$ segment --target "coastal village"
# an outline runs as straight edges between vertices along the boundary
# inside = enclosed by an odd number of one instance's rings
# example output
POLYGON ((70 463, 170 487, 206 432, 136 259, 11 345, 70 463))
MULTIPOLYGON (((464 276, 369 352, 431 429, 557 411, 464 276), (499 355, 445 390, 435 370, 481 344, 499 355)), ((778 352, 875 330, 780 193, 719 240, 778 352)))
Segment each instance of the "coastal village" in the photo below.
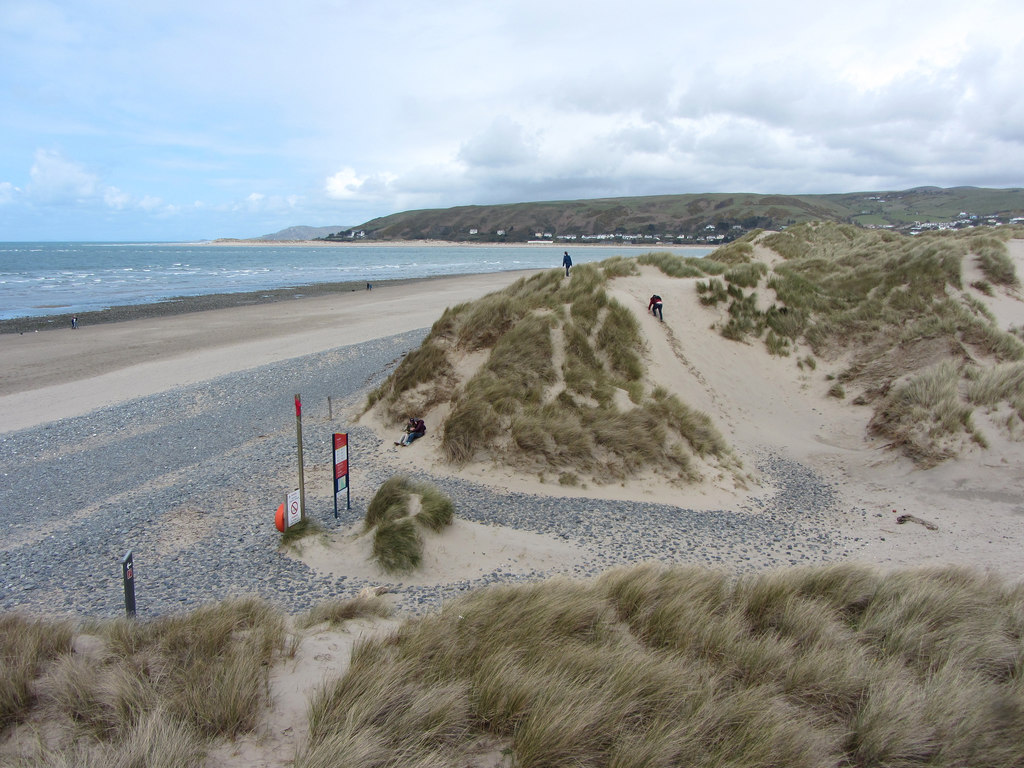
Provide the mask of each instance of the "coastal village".
MULTIPOLYGON (((618 198, 595 201, 561 201, 409 211, 368 221, 358 226, 317 233, 317 240, 344 242, 420 240, 487 244, 632 245, 653 246, 720 245, 737 240, 756 230, 780 231, 804 221, 827 221, 889 231, 905 235, 1024 224, 1024 197, 1019 190, 992 190, 919 188, 894 192, 869 192, 845 195, 760 195, 749 193, 705 195, 673 195, 649 198, 618 198)), ((279 240, 286 238, 286 231, 264 237, 279 240)))
MULTIPOLYGON (((526 244, 543 244, 558 243, 569 244, 588 243, 610 245, 702 245, 707 244, 720 245, 743 237, 753 230, 742 225, 719 222, 704 225, 702 232, 674 234, 670 233, 646 234, 635 232, 604 232, 593 234, 575 232, 557 233, 549 231, 534 231, 532 238, 526 240, 526 244)), ((901 226, 893 224, 862 224, 866 229, 883 229, 913 235, 928 231, 950 231, 983 227, 997 227, 1024 224, 1024 216, 1003 216, 996 214, 977 214, 961 211, 953 221, 917 221, 901 226)), ((509 240, 510 231, 501 227, 489 232, 473 226, 466 231, 467 239, 483 242, 509 240)), ((351 229, 318 239, 328 240, 364 241, 376 238, 365 229, 351 229)))

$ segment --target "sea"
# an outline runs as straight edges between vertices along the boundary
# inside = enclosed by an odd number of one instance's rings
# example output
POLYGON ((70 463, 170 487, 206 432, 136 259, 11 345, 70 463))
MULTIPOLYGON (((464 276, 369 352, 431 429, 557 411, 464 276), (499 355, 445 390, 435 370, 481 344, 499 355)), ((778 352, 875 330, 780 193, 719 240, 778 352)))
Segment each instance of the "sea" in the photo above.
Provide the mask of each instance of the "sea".
POLYGON ((563 244, 509 245, 388 245, 326 244, 321 246, 220 244, 59 242, 0 242, 0 319, 78 313, 118 306, 151 303, 187 296, 256 291, 333 282, 366 282, 560 267, 566 249, 576 264, 599 261, 618 254, 631 256, 650 251, 667 251, 700 258, 713 249, 652 244, 648 247, 589 245, 574 248, 563 244))

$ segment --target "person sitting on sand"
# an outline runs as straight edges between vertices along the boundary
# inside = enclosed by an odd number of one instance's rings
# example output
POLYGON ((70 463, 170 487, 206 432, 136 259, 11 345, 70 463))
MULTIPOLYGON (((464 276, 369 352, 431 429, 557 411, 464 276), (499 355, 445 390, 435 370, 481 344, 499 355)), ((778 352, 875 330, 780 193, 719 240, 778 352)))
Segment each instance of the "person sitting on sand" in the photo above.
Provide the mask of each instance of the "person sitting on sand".
POLYGON ((395 442, 395 446, 408 446, 415 440, 423 436, 426 431, 425 422, 419 418, 410 418, 406 426, 405 433, 400 440, 395 442))
POLYGON ((662 300, 660 296, 655 294, 650 298, 648 310, 657 316, 663 321, 662 304, 662 300))

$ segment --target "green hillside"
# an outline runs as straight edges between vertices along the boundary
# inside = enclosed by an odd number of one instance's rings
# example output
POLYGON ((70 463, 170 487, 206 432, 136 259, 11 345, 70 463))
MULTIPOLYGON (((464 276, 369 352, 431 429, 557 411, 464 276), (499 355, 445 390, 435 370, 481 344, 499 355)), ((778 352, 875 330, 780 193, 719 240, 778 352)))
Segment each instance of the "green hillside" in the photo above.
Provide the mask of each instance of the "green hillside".
POLYGON ((362 232, 367 239, 384 240, 437 239, 453 241, 524 242, 546 235, 552 239, 576 236, 575 244, 602 235, 636 235, 699 242, 709 239, 728 241, 756 228, 777 229, 807 221, 832 221, 910 231, 915 223, 966 227, 993 218, 1002 223, 1024 215, 1024 189, 951 188, 923 187, 909 190, 810 195, 770 195, 750 193, 689 194, 468 206, 410 211, 373 219, 358 227, 332 235, 327 239, 349 239, 351 232, 362 232))

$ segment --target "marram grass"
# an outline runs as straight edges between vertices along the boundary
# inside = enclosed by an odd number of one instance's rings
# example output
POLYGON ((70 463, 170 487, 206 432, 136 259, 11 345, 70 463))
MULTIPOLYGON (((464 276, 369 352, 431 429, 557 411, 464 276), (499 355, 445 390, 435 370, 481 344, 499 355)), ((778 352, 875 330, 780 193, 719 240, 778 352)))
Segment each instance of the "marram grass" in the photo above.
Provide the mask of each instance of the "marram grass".
POLYGON ((408 573, 419 567, 422 561, 424 531, 439 533, 454 521, 454 505, 450 499, 428 483, 416 482, 405 476, 393 476, 383 483, 369 504, 364 522, 364 531, 373 530, 372 558, 388 573, 408 573))
MULTIPOLYGON (((696 567, 649 564, 615 569, 585 583, 565 579, 477 590, 445 605, 441 612, 408 620, 387 636, 357 642, 348 671, 311 691, 308 740, 298 746, 295 768, 342 765, 443 766, 474 764, 482 750, 505 753, 505 765, 611 768, 692 765, 834 767, 886 765, 907 768, 1016 768, 1024 763, 1024 586, 975 570, 951 567, 883 571, 855 563, 740 575, 696 567)), ((48 724, 36 741, 0 745, 5 763, 17 766, 201 766, 212 745, 240 734, 231 718, 196 719, 205 696, 221 709, 245 708, 250 725, 266 715, 269 700, 250 701, 241 680, 252 676, 262 692, 271 666, 280 662, 282 615, 258 601, 230 601, 183 616, 149 622, 93 622, 74 632, 67 623, 0 618, 4 684, 31 663, 33 697, 20 718, 48 724), (70 641, 82 629, 104 642, 86 658, 71 651, 70 641), (60 640, 42 650, 31 637, 42 634, 60 640), (239 655, 258 660, 258 670, 239 665, 239 655)))
POLYGON ((446 606, 440 614, 408 622, 391 637, 360 645, 348 674, 321 692, 313 705, 309 747, 296 760, 296 766, 325 765, 332 750, 385 762, 394 754, 412 755, 423 764, 457 764, 474 740, 487 737, 504 744, 513 765, 664 766, 686 765, 779 766, 1017 766, 1024 760, 1024 689, 1018 680, 1024 659, 1024 591, 992 576, 962 569, 932 569, 885 574, 860 565, 807 568, 737 578, 700 568, 650 565, 614 570, 587 584, 558 580, 520 587, 501 586, 475 592, 446 606))
MULTIPOLYGON (((449 363, 434 370, 417 368, 415 384, 407 385, 414 361, 404 362, 370 400, 392 417, 418 410, 428 394, 443 391, 451 405, 439 429, 443 456, 454 465, 485 460, 560 477, 585 477, 599 483, 617 482, 638 469, 654 469, 686 483, 697 479, 695 455, 728 468, 737 465, 720 435, 692 444, 689 431, 658 422, 667 396, 654 398, 643 358, 644 338, 634 312, 611 298, 606 289, 610 279, 637 273, 636 264, 653 264, 671 274, 721 274, 727 267, 717 262, 653 253, 635 260, 616 257, 599 263, 578 265, 567 280, 561 270, 550 270, 518 281, 507 289, 446 311, 423 344, 447 352, 449 363), (467 381, 453 382, 447 374, 458 355, 486 351, 488 358, 467 381), (624 428, 616 440, 608 425, 624 428)), ((759 276, 763 267, 736 262, 735 269, 759 276)), ((699 432, 715 431, 708 420, 699 432)))
POLYGON ((285 618, 268 604, 250 597, 205 606, 191 613, 143 621, 118 620, 86 623, 80 630, 92 635, 94 651, 78 653, 71 650, 72 630, 67 622, 40 622, 36 625, 0 618, 0 645, 4 650, 0 685, 7 688, 34 657, 38 663, 31 681, 35 695, 17 719, 43 718, 73 738, 40 740, 30 754, 21 753, 25 765, 92 765, 201 766, 207 744, 216 739, 233 738, 253 732, 269 702, 269 667, 282 656, 285 643, 285 618), (29 642, 40 625, 48 637, 43 655, 29 642))
MULTIPOLYGON (((843 399, 850 390, 852 402, 874 407, 869 431, 922 466, 931 466, 989 441, 970 418, 976 404, 995 411, 1004 402, 1019 414, 1014 393, 1008 391, 996 402, 969 382, 977 377, 965 361, 970 358, 983 367, 1007 365, 1024 359, 1024 346, 1016 336, 996 324, 995 317, 981 298, 965 289, 963 271, 973 261, 985 275, 984 293, 1017 289, 1019 282, 1005 242, 1014 232, 932 233, 914 237, 838 224, 805 223, 759 238, 759 243, 784 259, 769 271, 761 261, 733 262, 719 281, 697 282, 700 301, 707 306, 727 305, 716 326, 726 338, 743 343, 760 338, 772 355, 787 356, 805 345, 824 361, 849 354, 853 362, 826 394, 843 399), (765 310, 753 291, 766 288, 771 305, 765 310)), ((1016 420, 1003 422, 1011 436, 1018 429, 1016 420)))

